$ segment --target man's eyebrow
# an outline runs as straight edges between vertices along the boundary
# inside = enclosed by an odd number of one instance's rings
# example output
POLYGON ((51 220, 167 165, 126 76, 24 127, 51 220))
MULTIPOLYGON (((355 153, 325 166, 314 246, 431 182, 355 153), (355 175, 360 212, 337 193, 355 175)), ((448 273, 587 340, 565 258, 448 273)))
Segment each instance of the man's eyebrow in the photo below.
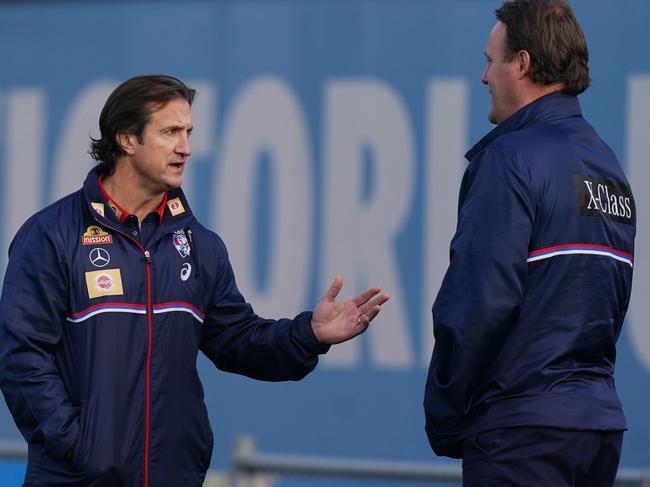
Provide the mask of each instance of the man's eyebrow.
MULTIPOLYGON (((181 130, 185 129, 185 125, 184 124, 176 123, 170 123, 162 128, 161 130, 163 131, 170 130, 181 130)), ((192 131, 194 127, 190 126, 187 130, 192 131)))

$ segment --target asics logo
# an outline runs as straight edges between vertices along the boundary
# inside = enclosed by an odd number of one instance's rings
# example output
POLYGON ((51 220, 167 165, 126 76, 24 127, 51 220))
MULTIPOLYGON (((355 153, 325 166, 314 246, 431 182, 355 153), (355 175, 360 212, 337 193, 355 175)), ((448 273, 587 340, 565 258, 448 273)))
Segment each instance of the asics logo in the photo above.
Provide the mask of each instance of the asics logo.
POLYGON ((180 274, 180 277, 182 281, 187 281, 187 280, 190 276, 192 271, 192 267, 191 264, 186 262, 182 266, 180 274))

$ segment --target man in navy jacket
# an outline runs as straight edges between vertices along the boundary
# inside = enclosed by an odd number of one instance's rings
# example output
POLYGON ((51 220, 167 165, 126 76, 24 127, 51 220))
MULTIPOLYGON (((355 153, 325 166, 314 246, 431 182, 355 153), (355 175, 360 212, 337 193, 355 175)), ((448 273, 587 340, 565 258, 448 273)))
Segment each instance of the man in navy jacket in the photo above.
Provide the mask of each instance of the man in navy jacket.
POLYGON ((180 188, 185 165, 190 157, 191 107, 195 91, 170 76, 140 76, 122 83, 109 97, 100 116, 101 137, 91 143, 91 155, 102 163, 90 172, 82 188, 38 213, 26 222, 13 240, 0 303, 0 386, 19 429, 30 446, 25 486, 201 487, 210 461, 213 441, 196 364, 199 349, 220 369, 267 381, 299 380, 312 370, 329 345, 347 340, 364 331, 388 297, 375 287, 346 302, 335 301, 343 282, 339 275, 315 308, 292 319, 270 320, 257 316, 239 293, 223 241, 196 220, 180 188))
POLYGON ((433 450, 439 455, 463 459, 463 481, 465 486, 613 486, 626 424, 614 383, 615 347, 629 302, 632 279, 636 211, 629 184, 613 152, 582 117, 577 96, 589 86, 587 43, 570 7, 564 0, 516 0, 504 2, 496 12, 497 21, 489 36, 485 53, 487 65, 482 78, 492 97, 488 120, 498 125, 467 153, 468 165, 460 190, 457 230, 451 244, 450 264, 433 307, 435 344, 425 391, 426 432, 433 450))

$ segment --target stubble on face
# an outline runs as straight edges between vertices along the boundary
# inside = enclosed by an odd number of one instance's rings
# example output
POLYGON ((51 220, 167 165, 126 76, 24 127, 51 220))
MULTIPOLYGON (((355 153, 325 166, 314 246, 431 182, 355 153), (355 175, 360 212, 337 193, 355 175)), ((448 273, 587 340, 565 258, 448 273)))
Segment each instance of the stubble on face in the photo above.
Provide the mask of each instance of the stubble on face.
POLYGON ((488 64, 482 78, 482 82, 488 86, 491 97, 488 119, 492 124, 500 124, 517 110, 516 75, 516 59, 508 60, 506 44, 507 33, 505 24, 498 21, 492 29, 490 33, 485 51, 485 56, 488 64))
POLYGON ((134 168, 143 184, 147 186, 150 192, 163 192, 180 187, 182 183, 184 168, 191 153, 189 142, 189 138, 193 128, 191 118, 191 110, 188 103, 184 99, 178 98, 168 102, 163 106, 154 108, 150 116, 150 121, 145 127, 138 145, 138 156, 134 163, 134 168))

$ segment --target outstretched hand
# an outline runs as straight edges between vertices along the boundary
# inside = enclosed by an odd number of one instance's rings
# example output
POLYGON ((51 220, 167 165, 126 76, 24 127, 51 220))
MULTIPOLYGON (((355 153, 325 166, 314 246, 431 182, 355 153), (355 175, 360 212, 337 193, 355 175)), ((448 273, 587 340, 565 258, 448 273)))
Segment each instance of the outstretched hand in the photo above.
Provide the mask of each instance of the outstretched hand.
POLYGON ((389 295, 385 293, 378 295, 381 290, 378 286, 371 288, 352 299, 337 303, 336 298, 343 287, 343 278, 338 274, 333 283, 323 296, 314 310, 311 323, 314 334, 319 342, 325 344, 337 344, 348 340, 358 335, 366 330, 370 323, 380 311, 383 304, 389 299, 389 295))

